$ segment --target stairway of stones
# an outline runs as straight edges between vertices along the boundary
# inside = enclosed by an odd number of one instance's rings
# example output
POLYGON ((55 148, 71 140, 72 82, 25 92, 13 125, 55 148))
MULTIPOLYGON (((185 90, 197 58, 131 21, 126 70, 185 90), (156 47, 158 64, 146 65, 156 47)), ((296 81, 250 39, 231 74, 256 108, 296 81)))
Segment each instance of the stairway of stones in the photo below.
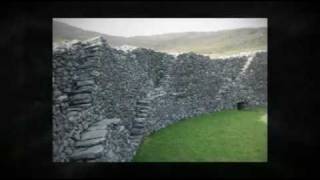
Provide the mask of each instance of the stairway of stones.
POLYGON ((71 156, 71 160, 73 161, 80 162, 86 161, 87 162, 94 162, 99 161, 99 158, 102 158, 105 152, 105 148, 107 145, 107 140, 108 142, 107 136, 108 132, 112 126, 119 123, 121 119, 115 118, 111 119, 106 119, 93 123, 88 129, 81 133, 81 137, 79 141, 77 141, 75 145, 75 149, 71 156))
POLYGON ((134 118, 132 128, 130 132, 130 136, 129 138, 133 143, 133 144, 136 148, 141 143, 146 132, 145 133, 145 128, 147 124, 147 120, 152 110, 152 101, 156 98, 166 95, 166 93, 162 87, 158 87, 149 92, 145 97, 138 101, 137 100, 136 111, 136 117, 134 118))
POLYGON ((75 120, 79 116, 81 112, 90 107, 92 107, 92 100, 93 94, 97 87, 95 79, 97 75, 97 60, 95 57, 97 52, 102 45, 98 43, 93 43, 96 41, 100 43, 101 39, 91 39, 92 42, 87 45, 82 45, 86 51, 85 55, 81 57, 78 61, 79 65, 75 75, 73 78, 74 83, 71 90, 69 94, 70 102, 69 106, 67 110, 67 115, 70 121, 75 120))
POLYGON ((97 87, 96 83, 96 78, 99 74, 97 70, 97 57, 96 53, 98 53, 100 49, 104 45, 102 39, 98 38, 94 38, 96 39, 91 39, 89 43, 80 44, 86 51, 84 55, 80 57, 78 61, 79 65, 75 75, 73 78, 74 83, 71 90, 70 95, 69 93, 70 102, 69 106, 67 110, 67 116, 70 121, 79 122, 83 122, 78 125, 82 125, 82 132, 77 131, 75 142, 73 146, 73 151, 70 157, 70 161, 78 161, 95 160, 101 157, 104 149, 104 144, 106 141, 106 129, 107 125, 113 122, 118 121, 118 119, 107 119, 97 122, 91 122, 94 120, 82 121, 77 120, 82 112, 89 108, 93 106, 93 101, 94 93, 97 87))
MULTIPOLYGON (((105 150, 108 145, 108 141, 107 136, 111 126, 120 122, 120 119, 114 118, 116 119, 105 119, 86 126, 78 137, 75 143, 73 152, 70 156, 70 160, 74 162, 98 162, 103 159, 104 155, 106 154, 105 150)), ((83 110, 91 106, 92 100, 92 94, 96 87, 95 77, 97 73, 92 73, 97 67, 96 59, 94 54, 98 49, 101 44, 94 45, 91 41, 88 46, 84 48, 88 51, 84 57, 85 61, 84 63, 79 65, 79 69, 83 70, 78 72, 76 82, 70 98, 71 98, 71 103, 69 109, 68 109, 73 117, 77 116, 83 110)), ((159 82, 159 86, 148 92, 146 96, 138 101, 136 107, 136 115, 133 121, 132 127, 129 138, 135 148, 139 146, 145 134, 146 119, 147 119, 152 109, 151 103, 154 99, 162 96, 166 94, 165 88, 170 81, 170 77, 166 72, 163 77, 159 82)))
POLYGON ((146 132, 145 133, 145 128, 147 124, 147 118, 149 117, 150 113, 152 110, 152 101, 157 98, 163 96, 167 94, 165 88, 168 84, 170 76, 166 73, 159 83, 159 86, 155 88, 148 92, 146 96, 138 101, 137 100, 136 107, 136 115, 133 121, 132 129, 131 129, 129 138, 133 143, 133 144, 136 148, 141 143, 146 132))
MULTIPOLYGON (((232 80, 231 79, 227 79, 227 81, 222 85, 217 94, 215 98, 216 101, 219 102, 226 97, 227 99, 226 94, 230 94, 231 91, 234 90, 235 87, 239 85, 239 91, 244 91, 242 92, 249 93, 253 93, 251 92, 245 92, 246 91, 250 91, 250 89, 242 90, 241 82, 243 79, 245 75, 246 70, 247 70, 251 63, 254 55, 248 55, 246 63, 243 66, 236 78, 231 82, 232 80)), ((227 107, 222 107, 219 103, 218 106, 216 108, 217 111, 219 111, 226 108, 227 107)), ((227 96, 229 97, 227 98, 233 98, 231 97, 227 96)), ((230 106, 229 108, 231 108, 230 106)))
POLYGON ((96 70, 98 65, 97 64, 96 53, 101 47, 101 39, 96 38, 98 39, 91 39, 92 42, 87 45, 84 45, 84 48, 86 51, 85 55, 81 57, 81 60, 79 60, 80 65, 79 63, 78 70, 76 71, 76 75, 72 78, 75 82, 70 93, 70 105, 68 111, 72 112, 76 114, 75 112, 80 112, 85 109, 92 106, 92 95, 93 91, 97 88, 96 84, 95 79, 98 74, 96 70))

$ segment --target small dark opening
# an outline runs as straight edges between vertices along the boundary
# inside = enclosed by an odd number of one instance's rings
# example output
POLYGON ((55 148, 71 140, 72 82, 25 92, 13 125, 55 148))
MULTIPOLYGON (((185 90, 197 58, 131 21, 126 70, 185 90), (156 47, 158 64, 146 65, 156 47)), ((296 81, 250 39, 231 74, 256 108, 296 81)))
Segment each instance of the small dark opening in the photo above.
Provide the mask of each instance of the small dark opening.
POLYGON ((241 101, 243 102, 238 102, 237 105, 237 109, 240 110, 244 110, 247 106, 247 102, 241 101))

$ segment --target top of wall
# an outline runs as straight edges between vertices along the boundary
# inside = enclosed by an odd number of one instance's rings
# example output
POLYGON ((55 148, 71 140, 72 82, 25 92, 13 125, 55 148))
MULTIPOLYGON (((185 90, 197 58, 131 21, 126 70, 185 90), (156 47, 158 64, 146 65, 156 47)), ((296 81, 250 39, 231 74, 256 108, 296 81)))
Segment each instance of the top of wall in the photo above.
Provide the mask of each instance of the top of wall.
MULTIPOLYGON (((102 36, 98 36, 96 37, 82 41, 76 40, 68 41, 58 44, 54 44, 53 47, 53 53, 56 54, 63 53, 67 51, 71 51, 80 47, 97 46, 102 46, 106 48, 109 48, 115 51, 121 52, 125 54, 127 54, 146 51, 147 52, 157 52, 152 49, 140 48, 138 48, 132 51, 126 51, 120 50, 113 48, 109 45, 107 40, 103 37, 102 36)), ((197 59, 205 59, 210 61, 219 60, 225 60, 244 57, 248 57, 253 56, 257 54, 266 53, 266 51, 260 50, 258 51, 241 53, 237 55, 228 56, 224 56, 217 58, 210 58, 210 56, 203 55, 192 52, 179 54, 180 55, 175 56, 168 53, 160 52, 157 53, 160 53, 165 54, 175 59, 175 60, 180 59, 186 57, 193 57, 197 59)))

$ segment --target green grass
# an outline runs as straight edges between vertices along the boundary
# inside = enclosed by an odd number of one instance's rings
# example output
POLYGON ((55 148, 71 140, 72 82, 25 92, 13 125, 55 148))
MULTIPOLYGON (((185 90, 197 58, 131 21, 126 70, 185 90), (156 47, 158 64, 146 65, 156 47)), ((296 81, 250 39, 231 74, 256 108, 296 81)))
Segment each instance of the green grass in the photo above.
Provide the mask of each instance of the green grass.
POLYGON ((148 137, 146 137, 133 160, 135 162, 267 162, 267 117, 266 108, 259 107, 241 111, 235 110, 230 110, 203 115, 196 117, 183 120, 158 131, 148 137))

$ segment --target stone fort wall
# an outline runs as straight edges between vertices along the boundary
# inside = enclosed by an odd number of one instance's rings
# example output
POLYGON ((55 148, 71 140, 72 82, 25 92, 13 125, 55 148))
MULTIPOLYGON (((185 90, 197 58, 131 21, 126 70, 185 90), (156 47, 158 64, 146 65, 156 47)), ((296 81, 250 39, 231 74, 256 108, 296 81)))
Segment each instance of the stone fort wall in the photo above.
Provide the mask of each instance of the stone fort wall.
POLYGON ((75 41, 53 48, 53 162, 126 162, 132 159, 145 136, 184 118, 191 117, 204 113, 236 108, 237 102, 246 102, 251 106, 267 105, 267 52, 259 52, 249 56, 242 56, 225 59, 213 59, 192 53, 183 54, 176 57, 164 53, 156 52, 152 50, 139 48, 129 52, 125 52, 111 48, 103 38, 99 37, 85 41, 75 41))

